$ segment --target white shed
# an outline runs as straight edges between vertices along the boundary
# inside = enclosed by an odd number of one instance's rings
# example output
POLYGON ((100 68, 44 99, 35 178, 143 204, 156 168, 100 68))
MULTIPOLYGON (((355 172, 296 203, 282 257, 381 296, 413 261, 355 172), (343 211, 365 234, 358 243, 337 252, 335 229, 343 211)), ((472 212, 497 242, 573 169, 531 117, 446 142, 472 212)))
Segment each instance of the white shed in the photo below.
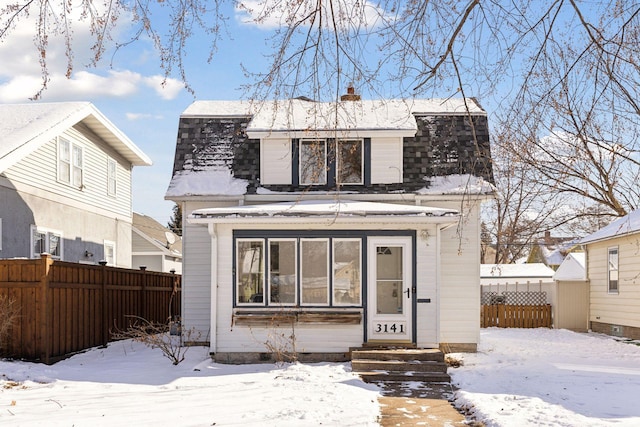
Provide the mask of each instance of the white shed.
POLYGON ((578 253, 569 253, 559 267, 553 278, 556 284, 556 297, 557 301, 554 307, 554 324, 555 328, 559 328, 568 329, 579 332, 585 332, 588 330, 589 308, 589 283, 586 277, 585 259, 586 261, 585 253, 580 252, 578 253))

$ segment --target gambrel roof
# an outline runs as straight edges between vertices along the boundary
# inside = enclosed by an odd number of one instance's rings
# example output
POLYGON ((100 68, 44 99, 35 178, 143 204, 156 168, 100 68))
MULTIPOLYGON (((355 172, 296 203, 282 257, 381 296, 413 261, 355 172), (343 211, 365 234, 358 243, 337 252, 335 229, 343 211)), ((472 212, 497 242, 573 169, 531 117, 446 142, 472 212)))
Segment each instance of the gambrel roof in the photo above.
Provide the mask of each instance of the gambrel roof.
POLYGON ((88 102, 60 102, 53 103, 7 104, 0 105, 0 172, 5 170, 55 137, 79 123, 83 123, 93 132, 111 146, 134 166, 147 166, 152 164, 152 160, 121 131, 105 117, 94 105, 88 102))

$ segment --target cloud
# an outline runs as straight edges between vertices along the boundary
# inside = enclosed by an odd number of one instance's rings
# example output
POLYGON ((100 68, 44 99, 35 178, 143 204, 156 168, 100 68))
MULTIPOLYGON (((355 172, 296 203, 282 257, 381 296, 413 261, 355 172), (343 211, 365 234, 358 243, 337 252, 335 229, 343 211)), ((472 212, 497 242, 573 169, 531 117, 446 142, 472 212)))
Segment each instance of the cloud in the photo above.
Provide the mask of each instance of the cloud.
MULTIPOLYGON (((280 0, 243 0, 236 5, 236 20, 242 24, 255 26, 264 29, 273 29, 287 26, 292 23, 306 25, 312 24, 308 16, 313 16, 318 3, 316 0, 302 0, 295 2, 280 0)), ((377 4, 368 0, 333 0, 321 3, 322 11, 326 28, 335 27, 331 20, 327 18, 332 15, 329 8, 331 2, 336 22, 336 26, 343 30, 356 30, 375 27, 381 23, 381 18, 388 14, 377 4)))
POLYGON ((129 121, 133 121, 149 119, 160 120, 165 118, 161 115, 157 115, 146 113, 138 113, 128 112, 127 111, 126 116, 129 121))
MULTIPOLYGON (((120 69, 113 69, 108 65, 99 63, 94 67, 86 66, 92 62, 94 54, 91 47, 95 39, 86 20, 79 19, 78 12, 74 11, 71 15, 73 40, 71 58, 73 65, 73 73, 70 78, 66 77, 68 62, 65 39, 54 31, 50 31, 46 55, 48 74, 47 88, 42 94, 42 100, 50 101, 59 100, 85 100, 103 97, 120 98, 128 97, 144 90, 152 89, 157 96, 165 100, 174 100, 185 86, 181 81, 170 78, 166 79, 161 75, 145 75, 140 72, 131 70, 125 65, 120 69)), ((0 40, 0 102, 24 102, 35 95, 42 87, 43 75, 39 61, 39 52, 34 42, 34 36, 37 30, 35 22, 37 12, 34 8, 31 16, 21 18, 0 40)), ((121 15, 119 21, 123 23, 114 29, 113 35, 123 34, 128 28, 130 22, 125 15, 121 15)), ((0 24, 5 21, 6 16, 0 16, 0 24)), ((0 0, 0 7, 6 4, 6 0, 0 0)))

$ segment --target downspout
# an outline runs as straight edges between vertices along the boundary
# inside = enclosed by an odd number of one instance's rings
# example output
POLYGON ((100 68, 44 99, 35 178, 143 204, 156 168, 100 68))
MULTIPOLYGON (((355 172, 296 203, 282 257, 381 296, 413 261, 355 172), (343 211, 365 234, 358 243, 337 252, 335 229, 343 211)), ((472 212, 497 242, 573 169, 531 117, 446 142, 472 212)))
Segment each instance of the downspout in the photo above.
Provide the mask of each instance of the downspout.
POLYGON ((210 354, 215 354, 217 347, 217 320, 216 316, 217 310, 217 276, 218 272, 217 261, 217 245, 216 224, 212 222, 208 224, 208 231, 211 238, 211 249, 210 274, 211 280, 210 289, 211 293, 210 308, 210 329, 209 333, 210 349, 210 354))
POLYGON ((436 287, 435 301, 436 307, 436 342, 439 348, 441 348, 441 323, 440 319, 441 315, 441 303, 440 299, 441 291, 441 272, 442 268, 441 263, 441 234, 442 226, 437 226, 436 229, 436 287))

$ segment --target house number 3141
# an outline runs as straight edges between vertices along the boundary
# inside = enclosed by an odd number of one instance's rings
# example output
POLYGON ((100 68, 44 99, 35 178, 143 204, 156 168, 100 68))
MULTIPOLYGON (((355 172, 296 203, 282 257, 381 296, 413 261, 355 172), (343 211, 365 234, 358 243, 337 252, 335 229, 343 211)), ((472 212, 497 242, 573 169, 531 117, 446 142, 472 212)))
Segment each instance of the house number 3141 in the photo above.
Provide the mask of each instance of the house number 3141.
POLYGON ((390 324, 386 323, 377 323, 375 327, 375 332, 378 333, 405 333, 405 331, 404 324, 400 324, 392 323, 390 324))

